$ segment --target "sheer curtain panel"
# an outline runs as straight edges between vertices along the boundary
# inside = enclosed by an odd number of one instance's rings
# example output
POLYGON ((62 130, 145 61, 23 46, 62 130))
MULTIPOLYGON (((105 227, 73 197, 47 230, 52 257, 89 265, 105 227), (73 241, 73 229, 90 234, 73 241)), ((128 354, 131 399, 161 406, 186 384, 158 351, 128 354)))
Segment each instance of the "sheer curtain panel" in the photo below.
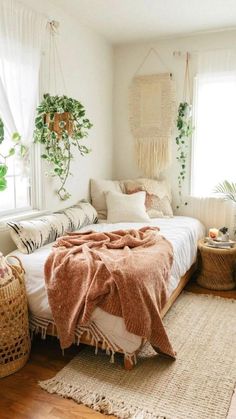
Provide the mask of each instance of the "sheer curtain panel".
POLYGON ((36 165, 31 163, 35 160, 35 147, 31 147, 33 142, 34 117, 39 95, 39 75, 41 55, 41 49, 47 21, 46 17, 28 8, 16 0, 0 0, 0 115, 4 123, 5 131, 5 140, 1 146, 1 153, 4 154, 11 146, 10 141, 11 135, 15 132, 19 132, 25 145, 29 148, 29 162, 23 164, 20 160, 15 158, 8 159, 7 188, 4 192, 1 192, 0 210, 0 214, 4 215, 16 211, 21 211, 38 205, 32 198, 37 197, 36 187, 40 187, 39 178, 34 172, 36 165))

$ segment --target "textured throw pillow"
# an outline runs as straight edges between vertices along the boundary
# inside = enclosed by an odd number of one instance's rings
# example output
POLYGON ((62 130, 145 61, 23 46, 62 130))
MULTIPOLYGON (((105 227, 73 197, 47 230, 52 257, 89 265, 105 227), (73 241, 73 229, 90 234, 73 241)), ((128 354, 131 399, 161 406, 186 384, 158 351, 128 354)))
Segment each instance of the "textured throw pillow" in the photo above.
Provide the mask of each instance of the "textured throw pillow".
POLYGON ((107 212, 107 221, 112 223, 127 222, 150 222, 150 219, 146 211, 145 204, 145 199, 146 195, 145 191, 142 191, 129 195, 121 193, 108 191, 105 195, 106 196, 107 212))
POLYGON ((52 242, 67 232, 73 231, 89 224, 96 223, 97 221, 97 214, 95 209, 86 201, 81 201, 73 206, 46 216, 30 220, 27 220, 19 222, 9 222, 7 223, 10 228, 12 238, 18 248, 21 252, 30 254, 42 246, 52 242))
POLYGON ((127 194, 131 194, 139 190, 146 191, 146 206, 149 217, 152 218, 162 217, 164 216, 173 217, 173 211, 171 205, 171 194, 170 189, 165 181, 157 181, 157 180, 141 178, 141 179, 123 181, 125 185, 125 189, 127 194))
POLYGON ((119 192, 121 193, 122 191, 120 187, 119 181, 105 180, 99 180, 91 179, 90 181, 90 185, 91 201, 97 212, 99 220, 100 219, 106 219, 107 217, 107 208, 106 203, 105 192, 111 191, 115 192, 119 192))

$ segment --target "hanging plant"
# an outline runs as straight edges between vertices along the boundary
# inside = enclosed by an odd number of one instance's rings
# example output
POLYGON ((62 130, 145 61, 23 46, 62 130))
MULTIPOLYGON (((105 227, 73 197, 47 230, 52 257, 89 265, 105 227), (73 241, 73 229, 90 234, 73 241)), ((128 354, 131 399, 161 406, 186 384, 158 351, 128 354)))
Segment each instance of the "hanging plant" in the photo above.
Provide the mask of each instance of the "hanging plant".
POLYGON ((34 141, 44 145, 44 151, 41 157, 49 162, 53 168, 49 175, 59 178, 60 186, 57 191, 57 193, 61 200, 67 200, 70 196, 69 192, 66 190, 65 185, 69 175, 71 175, 70 170, 71 161, 73 157, 72 151, 73 147, 77 148, 82 156, 88 154, 91 150, 81 143, 82 139, 88 136, 88 131, 92 126, 89 119, 85 118, 85 110, 82 104, 77 100, 63 96, 52 96, 45 94, 41 103, 37 108, 37 115, 35 121, 34 141))
MULTIPOLYGON (((24 158, 27 154, 27 147, 22 143, 20 134, 16 132, 14 133, 13 133, 11 138, 12 142, 12 145, 8 151, 7 154, 3 155, 0 151, 0 191, 4 191, 7 187, 7 183, 6 176, 8 169, 7 163, 7 159, 13 156, 17 153, 20 158, 24 158)), ((4 125, 2 120, 0 117, 0 145, 3 143, 4 139, 4 125)))
POLYGON ((181 102, 178 109, 177 124, 178 134, 176 138, 177 152, 177 156, 176 158, 179 164, 180 168, 178 179, 178 185, 179 203, 177 206, 177 210, 182 204, 187 205, 187 201, 183 203, 182 192, 182 187, 186 177, 186 165, 189 149, 189 145, 193 130, 192 123, 192 118, 191 105, 187 102, 181 102))

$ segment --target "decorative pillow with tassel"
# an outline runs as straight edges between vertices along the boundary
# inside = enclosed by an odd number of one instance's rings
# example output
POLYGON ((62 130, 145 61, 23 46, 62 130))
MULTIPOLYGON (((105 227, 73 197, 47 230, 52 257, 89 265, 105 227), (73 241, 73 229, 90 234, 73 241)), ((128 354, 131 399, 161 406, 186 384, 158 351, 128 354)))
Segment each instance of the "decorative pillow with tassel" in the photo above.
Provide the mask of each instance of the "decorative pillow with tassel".
POLYGON ((130 194, 140 191, 146 191, 146 198, 145 203, 148 214, 150 218, 167 217, 173 217, 173 211, 171 205, 171 192, 165 180, 156 180, 152 179, 140 178, 141 179, 128 180, 123 182, 125 186, 125 193, 130 194))

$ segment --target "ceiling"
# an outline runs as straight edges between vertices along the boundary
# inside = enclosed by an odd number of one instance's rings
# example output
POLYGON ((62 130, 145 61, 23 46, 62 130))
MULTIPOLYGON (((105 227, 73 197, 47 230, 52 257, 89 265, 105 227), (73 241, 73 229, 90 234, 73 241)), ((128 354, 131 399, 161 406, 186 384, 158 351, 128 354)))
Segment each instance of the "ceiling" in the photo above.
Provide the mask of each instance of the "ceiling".
POLYGON ((111 42, 117 44, 165 37, 185 35, 191 33, 210 31, 215 31, 225 29, 231 29, 236 27, 236 0, 56 0, 56 4, 66 9, 68 13, 72 14, 77 17, 80 22, 102 34, 111 42))

